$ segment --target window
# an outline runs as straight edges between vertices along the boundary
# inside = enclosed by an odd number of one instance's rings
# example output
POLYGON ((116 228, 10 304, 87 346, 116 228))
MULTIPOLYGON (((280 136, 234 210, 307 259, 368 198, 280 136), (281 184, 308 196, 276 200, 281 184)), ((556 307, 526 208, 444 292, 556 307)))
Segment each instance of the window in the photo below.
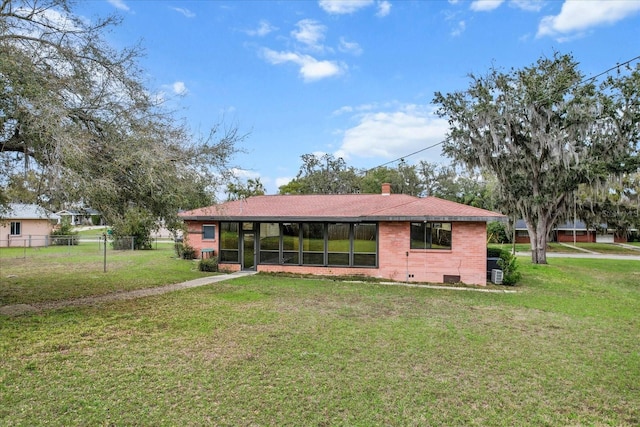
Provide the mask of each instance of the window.
POLYGON ((356 266, 375 267, 377 264, 377 228, 376 224, 370 223, 363 223, 361 224, 354 224, 354 228, 353 251, 354 255, 353 260, 353 265, 356 266))
POLYGON ((260 231, 259 243, 260 247, 259 258, 261 264, 279 264, 280 232, 280 228, 278 223, 261 223, 259 227, 260 231))
POLYGON ((325 245, 324 238, 324 223, 302 223, 302 241, 303 253, 302 264, 307 265, 324 265, 324 260, 325 245))
POLYGON ((282 226, 282 238, 283 246, 282 257, 284 264, 299 264, 300 233, 300 228, 298 223, 284 223, 282 226))
POLYGON ((327 242, 328 258, 328 265, 347 266, 350 264, 350 251, 351 247, 350 234, 350 224, 344 223, 330 223, 328 226, 328 238, 327 242))
POLYGON ((241 230, 247 237, 247 232, 259 238, 258 247, 258 263, 265 264, 304 265, 354 267, 377 267, 377 239, 378 227, 376 223, 324 223, 320 222, 258 223, 249 227, 249 223, 221 222, 219 235, 220 243, 220 262, 239 262, 239 247, 241 230))
POLYGON ((220 262, 239 262, 239 236, 238 223, 228 222, 224 222, 220 224, 221 231, 220 236, 220 262))
POLYGON ((203 240, 215 240, 215 232, 216 230, 215 225, 203 225, 202 228, 203 240))
POLYGON ((16 222, 12 221, 10 225, 10 235, 14 236, 18 236, 21 235, 21 222, 16 222))
POLYGON ((452 227, 451 223, 445 222, 424 222, 420 223, 411 223, 411 240, 410 249, 451 249, 452 233, 452 227))

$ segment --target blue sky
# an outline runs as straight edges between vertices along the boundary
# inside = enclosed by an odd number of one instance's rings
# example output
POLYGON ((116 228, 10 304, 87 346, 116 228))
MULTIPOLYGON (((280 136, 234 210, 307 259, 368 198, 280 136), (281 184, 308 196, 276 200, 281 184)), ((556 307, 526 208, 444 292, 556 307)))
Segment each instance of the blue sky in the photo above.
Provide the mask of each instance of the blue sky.
POLYGON ((107 35, 109 43, 120 48, 141 42, 146 54, 140 61, 147 75, 149 88, 165 97, 167 105, 185 119, 193 130, 204 132, 221 121, 250 135, 240 147, 247 152, 236 157, 238 177, 260 178, 270 195, 295 176, 301 165, 301 154, 328 153, 344 158, 349 166, 371 168, 404 156, 409 164, 422 160, 447 164, 451 161, 441 157, 439 145, 413 156, 408 155, 444 140, 447 123, 434 115, 433 94, 465 89, 469 83, 468 73, 484 74, 492 65, 506 69, 530 65, 542 56, 550 57, 556 52, 573 54, 586 76, 591 76, 640 55, 640 0, 535 1, 531 0, 443 1, 374 0, 348 1, 176 1, 97 0, 79 3, 78 13, 88 18, 117 12, 124 21, 107 35))

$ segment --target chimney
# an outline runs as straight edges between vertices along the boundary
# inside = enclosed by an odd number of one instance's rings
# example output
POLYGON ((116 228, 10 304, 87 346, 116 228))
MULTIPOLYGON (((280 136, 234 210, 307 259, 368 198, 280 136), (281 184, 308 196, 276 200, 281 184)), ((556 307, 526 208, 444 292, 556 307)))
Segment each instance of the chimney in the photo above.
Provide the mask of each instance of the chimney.
POLYGON ((384 196, 385 195, 390 195, 391 193, 391 184, 389 183, 382 183, 382 190, 381 194, 384 196))

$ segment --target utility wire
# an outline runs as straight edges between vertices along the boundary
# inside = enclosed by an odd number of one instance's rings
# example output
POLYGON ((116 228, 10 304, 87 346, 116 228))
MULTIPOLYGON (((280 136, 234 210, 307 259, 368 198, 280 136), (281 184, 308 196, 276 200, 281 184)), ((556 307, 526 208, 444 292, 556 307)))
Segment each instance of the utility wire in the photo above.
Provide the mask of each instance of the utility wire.
POLYGON ((400 157, 394 160, 389 161, 385 163, 369 169, 365 171, 365 174, 371 171, 380 167, 382 167, 395 162, 404 160, 405 157, 409 157, 419 153, 435 147, 444 143, 446 141, 444 140, 427 147, 414 152, 402 157, 400 157))
MULTIPOLYGON (((614 70, 619 69, 622 67, 627 66, 636 61, 640 60, 640 55, 637 56, 626 61, 621 63, 617 63, 616 65, 593 76, 585 78, 579 82, 574 84, 566 89, 569 89, 573 86, 579 86, 584 84, 590 81, 593 81, 600 77, 609 73, 614 70)), ((439 142, 427 147, 390 161, 368 169, 364 173, 366 174, 378 168, 394 163, 398 161, 402 161, 406 158, 430 149, 443 144, 447 140, 443 140, 439 142)))

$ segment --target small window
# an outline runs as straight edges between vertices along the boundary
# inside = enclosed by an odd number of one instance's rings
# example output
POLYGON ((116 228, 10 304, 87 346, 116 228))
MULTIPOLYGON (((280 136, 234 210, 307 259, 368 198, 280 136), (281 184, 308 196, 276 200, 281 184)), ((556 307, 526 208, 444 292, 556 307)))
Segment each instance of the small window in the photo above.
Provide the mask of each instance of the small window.
POLYGON ((10 227, 10 235, 15 236, 20 236, 21 234, 21 222, 11 222, 10 227))
POLYGON ((215 232, 216 230, 215 225, 204 225, 202 226, 203 240, 215 240, 215 232))

